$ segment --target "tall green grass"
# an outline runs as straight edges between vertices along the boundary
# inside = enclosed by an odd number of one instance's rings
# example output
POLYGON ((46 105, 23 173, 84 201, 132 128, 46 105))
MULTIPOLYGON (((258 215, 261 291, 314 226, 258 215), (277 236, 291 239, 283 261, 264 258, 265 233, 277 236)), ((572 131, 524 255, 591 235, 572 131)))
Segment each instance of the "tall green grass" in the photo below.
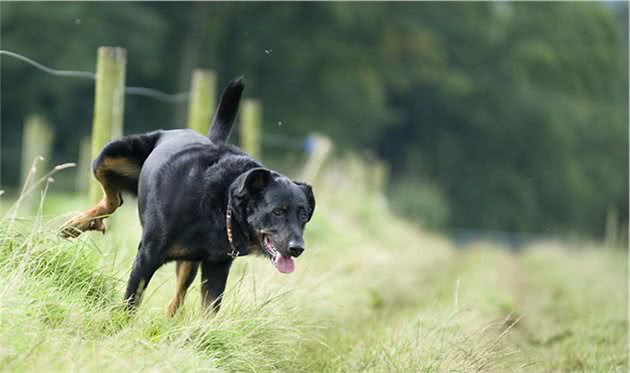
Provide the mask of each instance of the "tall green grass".
POLYGON ((288 276, 279 274, 262 258, 238 258, 230 275, 222 310, 214 318, 201 313, 196 281, 183 308, 172 320, 164 316, 165 307, 174 291, 174 266, 170 264, 159 270, 150 284, 138 313, 131 318, 121 310, 122 294, 140 234, 135 208, 129 198, 112 219, 108 235, 89 233, 72 242, 55 236, 61 213, 86 207, 80 198, 55 194, 46 199, 38 217, 28 219, 12 218, 11 213, 0 222, 0 369, 7 371, 121 371, 336 372, 398 372, 627 371, 627 319, 625 315, 627 255, 593 248, 570 249, 547 244, 518 255, 482 242, 461 252, 443 237, 423 232, 391 214, 383 196, 365 186, 361 167, 340 164, 329 169, 316 189, 318 201, 316 215, 307 228, 307 251, 297 262, 296 273, 288 276))

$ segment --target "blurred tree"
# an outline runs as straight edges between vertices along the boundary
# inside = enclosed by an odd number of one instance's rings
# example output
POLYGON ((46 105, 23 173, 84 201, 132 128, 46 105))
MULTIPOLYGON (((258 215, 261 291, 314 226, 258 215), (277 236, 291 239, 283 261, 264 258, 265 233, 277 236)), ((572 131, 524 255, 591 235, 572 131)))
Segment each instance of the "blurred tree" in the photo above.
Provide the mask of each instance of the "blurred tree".
POLYGON ((414 170, 420 176, 434 180, 445 189, 452 209, 450 225, 463 227, 555 232, 568 230, 602 232, 607 202, 623 208, 627 220, 627 144, 627 62, 618 26, 610 12, 599 4, 562 4, 487 3, 438 5, 421 15, 397 14, 395 19, 426 17, 424 24, 440 36, 448 68, 436 82, 421 81, 409 92, 392 89, 396 104, 408 113, 395 129, 395 139, 391 142, 384 133, 379 148, 400 176, 414 170), (401 142, 418 146, 400 146, 401 142))
MULTIPOLYGON (((577 3, 181 3, 1 3, 2 48, 19 52, 57 68, 94 71, 96 48, 101 45, 119 45, 129 50, 127 84, 148 86, 170 92, 187 90, 192 68, 212 68, 218 72, 219 87, 236 74, 245 74, 248 95, 264 102, 264 135, 292 139, 315 130, 331 136, 341 149, 375 151, 392 165, 392 198, 398 199, 401 212, 415 219, 423 215, 428 225, 531 231, 603 233, 606 209, 616 206, 626 222, 628 217, 627 38, 619 26, 627 27, 627 4, 577 3), (433 196, 408 204, 413 185, 433 196)), ((50 77, 19 62, 2 58, 2 168, 3 182, 12 184, 19 170, 13 165, 20 152, 15 148, 25 113, 38 111, 50 118, 58 132, 78 135, 55 137, 56 162, 77 158, 80 138, 90 132, 93 86, 89 81, 50 77)), ((183 105, 173 105, 133 95, 126 100, 125 133, 184 126, 183 105)), ((273 158, 274 148, 263 152, 273 158)))

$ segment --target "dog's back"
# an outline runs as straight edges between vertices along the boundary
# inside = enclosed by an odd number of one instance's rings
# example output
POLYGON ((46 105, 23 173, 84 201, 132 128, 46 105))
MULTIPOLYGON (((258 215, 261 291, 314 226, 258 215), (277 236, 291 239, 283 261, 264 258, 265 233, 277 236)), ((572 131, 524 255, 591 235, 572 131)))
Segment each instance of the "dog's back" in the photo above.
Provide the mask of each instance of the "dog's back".
POLYGON ((112 186, 121 191, 127 192, 133 195, 137 195, 140 172, 146 160, 157 146, 167 146, 172 151, 191 151, 190 147, 197 145, 221 145, 228 140, 237 112, 244 86, 241 78, 233 79, 224 91, 219 105, 214 115, 207 138, 191 130, 186 129, 174 130, 160 130, 138 135, 130 135, 118 140, 113 141, 104 147, 93 163, 93 171, 98 180, 98 173, 112 181, 112 186))

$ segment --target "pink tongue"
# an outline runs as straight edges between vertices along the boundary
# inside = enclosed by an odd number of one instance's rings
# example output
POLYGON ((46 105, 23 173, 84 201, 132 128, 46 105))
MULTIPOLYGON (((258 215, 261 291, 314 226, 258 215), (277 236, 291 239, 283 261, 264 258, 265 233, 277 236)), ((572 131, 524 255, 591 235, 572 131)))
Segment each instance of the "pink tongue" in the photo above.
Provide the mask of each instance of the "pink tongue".
POLYGON ((279 253, 276 257, 275 262, 277 268, 279 272, 284 273, 289 273, 293 272, 295 267, 294 263, 293 258, 289 257, 286 257, 280 254, 279 253))

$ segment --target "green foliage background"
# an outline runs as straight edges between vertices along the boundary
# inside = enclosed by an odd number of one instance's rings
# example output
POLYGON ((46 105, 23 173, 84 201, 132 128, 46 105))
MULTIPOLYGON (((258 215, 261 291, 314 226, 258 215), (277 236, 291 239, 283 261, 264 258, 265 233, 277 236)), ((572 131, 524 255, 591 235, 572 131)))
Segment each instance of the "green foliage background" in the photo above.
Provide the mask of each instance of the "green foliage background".
MULTIPOLYGON (((330 135, 341 150, 373 152, 391 166, 390 195, 402 213, 436 226, 535 232, 603 234, 606 210, 615 206, 626 223, 628 214, 628 3, 126 3, 1 3, 1 48, 23 54, 56 68, 95 71, 96 47, 106 44, 128 48, 127 84, 177 92, 188 90, 191 68, 208 67, 217 70, 221 86, 234 75, 245 74, 248 95, 264 102, 264 133, 294 142, 313 130, 330 135)), ((80 139, 90 133, 94 87, 89 80, 54 78, 18 61, 2 57, 1 124, 2 188, 17 186, 22 123, 28 113, 41 113, 54 124, 57 132, 53 162, 76 161, 80 139)), ((129 95, 125 104, 125 133, 183 126, 186 104, 174 105, 129 95)), ((264 149, 269 160, 282 158, 286 152, 276 146, 264 149)))

